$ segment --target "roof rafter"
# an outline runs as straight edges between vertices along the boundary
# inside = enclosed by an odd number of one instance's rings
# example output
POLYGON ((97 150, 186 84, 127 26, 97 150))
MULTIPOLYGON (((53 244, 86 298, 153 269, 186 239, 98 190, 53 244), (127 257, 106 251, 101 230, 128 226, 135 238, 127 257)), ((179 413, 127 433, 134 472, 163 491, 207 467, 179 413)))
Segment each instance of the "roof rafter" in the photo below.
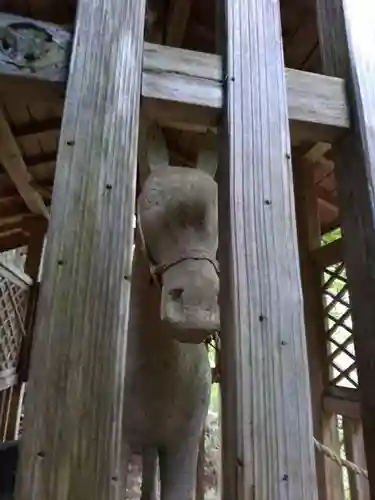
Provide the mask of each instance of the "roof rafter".
POLYGON ((23 159, 20 149, 13 135, 10 127, 6 119, 2 110, 0 108, 0 161, 11 180, 12 180, 25 203, 31 212, 42 215, 48 219, 49 217, 49 212, 41 196, 31 185, 32 178, 23 159))

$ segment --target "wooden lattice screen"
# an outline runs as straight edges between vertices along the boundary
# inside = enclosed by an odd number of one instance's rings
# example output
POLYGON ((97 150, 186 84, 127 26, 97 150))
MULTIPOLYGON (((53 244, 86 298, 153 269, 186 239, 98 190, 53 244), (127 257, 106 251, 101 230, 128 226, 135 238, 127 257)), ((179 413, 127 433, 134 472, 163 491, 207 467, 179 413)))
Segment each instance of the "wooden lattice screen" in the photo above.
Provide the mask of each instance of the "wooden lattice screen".
MULTIPOLYGON (((326 406, 324 416, 326 428, 327 445, 342 457, 352 461, 361 467, 366 468, 366 464, 358 397, 359 384, 357 371, 350 300, 345 265, 342 259, 341 239, 325 245, 318 250, 319 257, 318 262, 321 274, 323 308, 326 349, 326 357, 327 381, 326 394, 338 402, 337 407, 333 404, 326 406)), ((349 500, 369 500, 368 484, 366 479, 355 475, 345 467, 341 467, 327 462, 327 478, 330 483, 329 498, 349 500)))
POLYGON ((345 266, 343 262, 339 262, 325 268, 323 275, 323 296, 328 355, 330 383, 335 386, 346 387, 354 389, 358 388, 358 378, 356 365, 355 350, 353 338, 350 302, 345 266))
POLYGON ((25 320, 27 308, 29 292, 32 281, 29 277, 17 269, 0 261, 0 391, 6 390, 17 382, 17 370, 21 345, 25 332, 25 320))

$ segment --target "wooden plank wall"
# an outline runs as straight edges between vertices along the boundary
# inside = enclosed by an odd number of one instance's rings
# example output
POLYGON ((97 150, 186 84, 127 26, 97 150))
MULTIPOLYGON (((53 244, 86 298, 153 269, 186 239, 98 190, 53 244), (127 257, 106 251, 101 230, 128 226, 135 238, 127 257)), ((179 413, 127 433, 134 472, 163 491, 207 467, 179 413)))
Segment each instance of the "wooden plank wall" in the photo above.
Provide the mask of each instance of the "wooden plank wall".
POLYGON ((43 275, 39 299, 26 406, 26 419, 16 491, 16 500, 45 499, 73 500, 81 498, 117 500, 121 485, 121 466, 120 462, 122 409, 133 237, 133 217, 135 202, 136 169, 145 0, 80 0, 64 112, 43 275))
POLYGON ((219 209, 221 282, 223 434, 223 500, 281 500, 312 500, 317 498, 310 393, 295 221, 295 214, 284 66, 282 54, 279 3, 262 0, 227 0, 222 3, 227 40, 223 49, 226 87, 225 120, 222 143, 227 143, 220 157, 224 163, 219 168, 219 209))

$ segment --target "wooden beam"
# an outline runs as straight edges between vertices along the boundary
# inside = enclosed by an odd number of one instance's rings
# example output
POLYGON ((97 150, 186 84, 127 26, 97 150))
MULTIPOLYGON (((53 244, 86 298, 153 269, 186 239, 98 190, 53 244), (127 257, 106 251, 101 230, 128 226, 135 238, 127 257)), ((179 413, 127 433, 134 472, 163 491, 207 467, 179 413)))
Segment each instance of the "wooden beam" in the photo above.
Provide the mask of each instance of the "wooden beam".
POLYGON ((338 216, 337 218, 329 223, 323 225, 322 228, 322 234, 326 234, 340 227, 340 217, 338 216))
MULTIPOLYGON (((218 111, 222 105, 222 78, 220 70, 220 56, 154 45, 145 44, 143 82, 142 94, 145 101, 145 109, 150 108, 151 117, 166 124, 180 122, 203 123, 208 126, 216 125, 218 117, 218 111), (153 108, 160 101, 174 104, 165 110, 158 105, 156 113, 153 108), (206 108, 203 114, 201 108, 206 108)), ((329 79, 320 75, 286 69, 285 74, 287 83, 288 111, 295 143, 305 140, 329 141, 349 127, 349 121, 343 80, 337 79, 329 79)))
POLYGON ((314 147, 308 146, 307 152, 306 150, 303 155, 305 159, 312 163, 319 163, 319 162, 324 156, 326 154, 331 150, 331 144, 325 142, 321 142, 314 144, 314 147))
MULTIPOLYGON (((219 56, 146 43, 144 49, 142 94, 144 99, 144 104, 152 119, 157 119, 160 123, 178 127, 182 124, 194 128, 198 125, 217 127, 223 100, 222 87, 221 61, 219 56)), ((288 108, 293 143, 298 144, 302 141, 331 141, 349 127, 349 119, 343 79, 329 77, 290 69, 286 69, 288 108)), ((54 100, 63 98, 67 75, 67 62, 70 54, 70 45, 67 40, 71 37, 70 32, 45 23, 21 18, 15 18, 30 25, 43 26, 45 30, 54 30, 55 34, 49 43, 59 47, 54 50, 50 65, 38 59, 33 64, 25 60, 21 68, 4 59, 0 61, 0 98, 4 103, 11 99, 54 100), (39 69, 38 61, 44 69, 39 69), (65 42, 59 44, 60 39, 65 42)))
POLYGON ((333 149, 340 206, 340 215, 343 234, 343 246, 352 311, 353 330, 361 398, 361 408, 370 491, 370 499, 375 500, 375 307, 375 278, 373 256, 375 252, 375 196, 374 191, 375 177, 375 60, 370 47, 375 46, 375 12, 372 0, 317 0, 318 14, 318 21, 324 73, 339 77, 347 77, 348 93, 352 110, 353 126, 349 134, 340 141, 333 149))
POLYGON ((32 216, 32 214, 19 214, 17 215, 9 218, 4 221, 1 221, 0 226, 0 233, 4 234, 10 231, 21 229, 23 230, 23 227, 24 219, 30 217, 28 216, 32 216))
POLYGON ((31 214, 22 198, 18 195, 16 199, 12 199, 10 203, 2 200, 0 200, 0 229, 2 225, 3 225, 16 218, 22 217, 25 215, 31 214))
POLYGON ((166 31, 166 40, 165 45, 169 46, 180 47, 183 41, 190 15, 192 3, 192 0, 175 0, 169 3, 169 7, 167 19, 166 31))
POLYGON ((223 149, 218 157, 222 163, 218 168, 221 289, 220 298, 221 320, 223 420, 223 500, 253 499, 262 500, 316 500, 316 478, 312 438, 313 432, 306 346, 296 232, 287 101, 287 89, 282 52, 279 3, 266 0, 223 0, 221 4, 225 13, 225 29, 220 33, 227 33, 224 61, 226 104, 223 137, 219 142, 223 149))
POLYGON ((336 214, 337 216, 338 210, 338 201, 336 196, 334 195, 324 187, 321 185, 316 185, 315 189, 316 191, 317 196, 326 203, 326 204, 331 206, 331 208, 336 214))
POLYGON ((24 158, 24 161, 28 168, 40 165, 46 163, 51 163, 56 162, 57 156, 57 152, 53 151, 49 151, 51 152, 45 152, 38 154, 31 155, 24 158))
POLYGON ((51 223, 48 230, 46 252, 38 305, 25 412, 25 422, 15 496, 16 500, 39 498, 66 500, 82 498, 118 500, 123 472, 121 466, 122 414, 132 258, 138 131, 145 0, 80 0, 77 14, 74 46, 70 67, 70 76, 67 90, 54 189, 51 223))
POLYGON ((12 231, 5 234, 0 233, 0 253, 4 252, 24 246, 27 244, 28 238, 26 234, 22 230, 16 229, 12 231))
POLYGON ((321 197, 318 197, 318 202, 319 204, 323 209, 325 213, 328 212, 329 214, 330 220, 336 220, 338 216, 339 211, 337 206, 333 205, 330 201, 325 201, 327 200, 321 197))
POLYGON ((52 130, 59 130, 61 126, 61 117, 53 117, 55 118, 50 118, 40 121, 33 122, 16 125, 12 125, 11 128, 12 132, 15 137, 20 137, 43 133, 52 130))
POLYGON ((323 397, 323 408, 326 413, 328 413, 345 416, 346 417, 355 419, 357 418, 361 418, 361 411, 359 402, 355 401, 350 401, 343 399, 327 395, 323 397))
POLYGON ((0 110, 0 160, 7 173, 13 182, 28 207, 33 213, 40 214, 49 219, 49 212, 41 196, 30 184, 31 176, 27 170, 27 167, 23 159, 22 154, 16 141, 12 133, 9 125, 1 109, 0 110))
POLYGON ((342 239, 341 238, 328 244, 322 246, 312 251, 311 256, 312 260, 316 263, 318 267, 322 270, 327 267, 342 261, 343 259, 342 239))
POLYGON ((360 390, 351 388, 344 387, 340 387, 331 385, 326 388, 326 395, 338 399, 354 402, 359 402, 360 400, 360 390))

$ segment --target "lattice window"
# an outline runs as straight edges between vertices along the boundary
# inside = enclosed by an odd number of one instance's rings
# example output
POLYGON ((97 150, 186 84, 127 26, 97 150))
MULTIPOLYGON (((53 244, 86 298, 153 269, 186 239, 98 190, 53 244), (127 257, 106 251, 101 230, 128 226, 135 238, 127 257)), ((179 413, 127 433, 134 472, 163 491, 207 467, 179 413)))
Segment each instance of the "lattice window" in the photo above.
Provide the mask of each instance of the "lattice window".
POLYGON ((13 383, 12 380, 16 372, 21 344, 22 338, 25 333, 24 326, 29 289, 27 284, 18 279, 12 279, 12 274, 0 269, 0 309, 0 390, 10 386, 13 383))
POLYGON ((338 386, 352 388, 358 388, 358 379, 352 329, 352 323, 350 303, 345 265, 340 261, 339 263, 326 267, 323 274, 323 294, 326 331, 328 339, 328 349, 329 371, 330 380, 331 384, 338 386))

